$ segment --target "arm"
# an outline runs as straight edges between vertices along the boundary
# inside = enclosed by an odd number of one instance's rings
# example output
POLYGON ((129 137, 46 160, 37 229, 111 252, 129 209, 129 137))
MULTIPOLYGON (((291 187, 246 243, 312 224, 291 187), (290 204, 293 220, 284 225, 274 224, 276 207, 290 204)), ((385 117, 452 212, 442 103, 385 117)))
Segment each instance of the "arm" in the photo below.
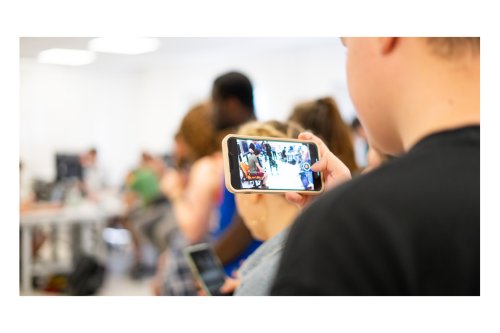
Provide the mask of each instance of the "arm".
POLYGON ((188 182, 184 191, 181 187, 181 178, 178 172, 174 171, 170 171, 163 182, 162 187, 165 193, 172 202, 174 213, 180 230, 189 242, 194 243, 201 241, 208 232, 209 228, 209 220, 214 204, 215 193, 218 188, 218 183, 214 179, 219 179, 218 175, 219 171, 215 166, 212 160, 208 158, 203 158, 195 163, 192 168, 189 177, 188 182))
POLYGON ((253 239, 248 229, 243 222, 240 216, 236 214, 233 219, 232 222, 228 228, 217 241, 214 246, 214 249, 216 254, 224 265, 230 262, 239 256, 251 243, 253 239))

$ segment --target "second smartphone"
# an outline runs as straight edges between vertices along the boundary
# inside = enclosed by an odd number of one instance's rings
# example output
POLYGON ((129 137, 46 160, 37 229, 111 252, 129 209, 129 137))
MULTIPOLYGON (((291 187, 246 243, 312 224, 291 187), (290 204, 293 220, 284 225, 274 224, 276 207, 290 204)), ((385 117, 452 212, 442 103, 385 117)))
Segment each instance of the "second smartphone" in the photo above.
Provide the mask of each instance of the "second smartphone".
POLYGON ((233 193, 247 193, 256 192, 275 193, 294 192, 312 194, 318 194, 322 192, 324 187, 322 173, 311 171, 311 165, 317 162, 320 158, 317 145, 312 141, 266 137, 243 136, 230 134, 223 139, 222 146, 224 163, 226 188, 233 193))

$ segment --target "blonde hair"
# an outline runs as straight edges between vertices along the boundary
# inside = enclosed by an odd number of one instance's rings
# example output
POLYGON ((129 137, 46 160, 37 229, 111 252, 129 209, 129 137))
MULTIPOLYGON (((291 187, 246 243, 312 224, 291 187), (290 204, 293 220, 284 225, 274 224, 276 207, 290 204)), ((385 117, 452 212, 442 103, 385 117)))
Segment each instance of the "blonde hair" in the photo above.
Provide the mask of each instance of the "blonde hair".
POLYGON ((237 133, 241 135, 256 136, 263 136, 281 138, 291 138, 296 139, 300 133, 304 131, 304 130, 301 126, 294 122, 282 122, 274 120, 264 122, 254 121, 245 124, 240 127, 237 133))

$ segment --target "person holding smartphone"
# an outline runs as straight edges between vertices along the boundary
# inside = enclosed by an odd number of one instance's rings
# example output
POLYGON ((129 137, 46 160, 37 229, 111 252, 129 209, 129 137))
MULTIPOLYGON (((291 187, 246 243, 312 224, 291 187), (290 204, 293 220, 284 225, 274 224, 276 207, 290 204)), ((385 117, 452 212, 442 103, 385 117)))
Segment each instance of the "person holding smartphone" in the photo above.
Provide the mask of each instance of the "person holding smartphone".
MULTIPOLYGON (((291 229, 272 290, 271 295, 480 295, 480 37, 400 38, 382 38, 342 38, 347 50, 347 71, 349 90, 361 122, 367 133, 369 143, 381 153, 397 157, 373 171, 346 182, 351 177, 347 168, 316 136, 309 133, 300 134, 299 139, 316 141, 323 157, 310 168, 324 173, 327 188, 333 189, 306 207, 291 229)), ((288 193, 286 198, 302 206, 311 202, 311 197, 296 193, 288 193)))
MULTIPOLYGON (((272 281, 275 275, 289 229, 299 212, 297 205, 288 201, 283 193, 272 194, 256 192, 252 193, 239 193, 235 194, 236 203, 238 212, 254 238, 265 242, 244 261, 241 267, 237 272, 236 278, 228 277, 220 290, 223 295, 234 292, 234 296, 258 296, 269 295, 272 281)), ((275 121, 268 122, 252 122, 242 126, 237 133, 241 135, 254 136, 263 136, 279 138, 291 138, 295 139, 303 128, 293 123, 282 123, 275 121)), ((257 146, 254 151, 258 151, 257 146)))

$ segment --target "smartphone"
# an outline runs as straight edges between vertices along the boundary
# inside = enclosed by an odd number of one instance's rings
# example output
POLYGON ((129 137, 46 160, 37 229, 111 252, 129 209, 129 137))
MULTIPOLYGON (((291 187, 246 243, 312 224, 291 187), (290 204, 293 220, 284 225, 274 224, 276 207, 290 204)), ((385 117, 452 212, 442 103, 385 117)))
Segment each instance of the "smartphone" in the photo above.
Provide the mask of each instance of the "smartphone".
POLYGON ((195 245, 189 246, 184 249, 184 253, 186 257, 192 272, 206 294, 210 296, 218 296, 222 295, 219 290, 225 281, 225 273, 222 265, 218 258, 213 251, 209 244, 205 243, 201 243, 195 245))
POLYGON ((311 166, 320 159, 318 147, 313 141, 305 140, 245 136, 229 134, 223 139, 222 146, 224 163, 225 183, 228 190, 234 193, 250 193, 254 192, 265 193, 277 193, 294 192, 310 194, 318 194, 324 191, 323 174, 311 171, 311 166))

